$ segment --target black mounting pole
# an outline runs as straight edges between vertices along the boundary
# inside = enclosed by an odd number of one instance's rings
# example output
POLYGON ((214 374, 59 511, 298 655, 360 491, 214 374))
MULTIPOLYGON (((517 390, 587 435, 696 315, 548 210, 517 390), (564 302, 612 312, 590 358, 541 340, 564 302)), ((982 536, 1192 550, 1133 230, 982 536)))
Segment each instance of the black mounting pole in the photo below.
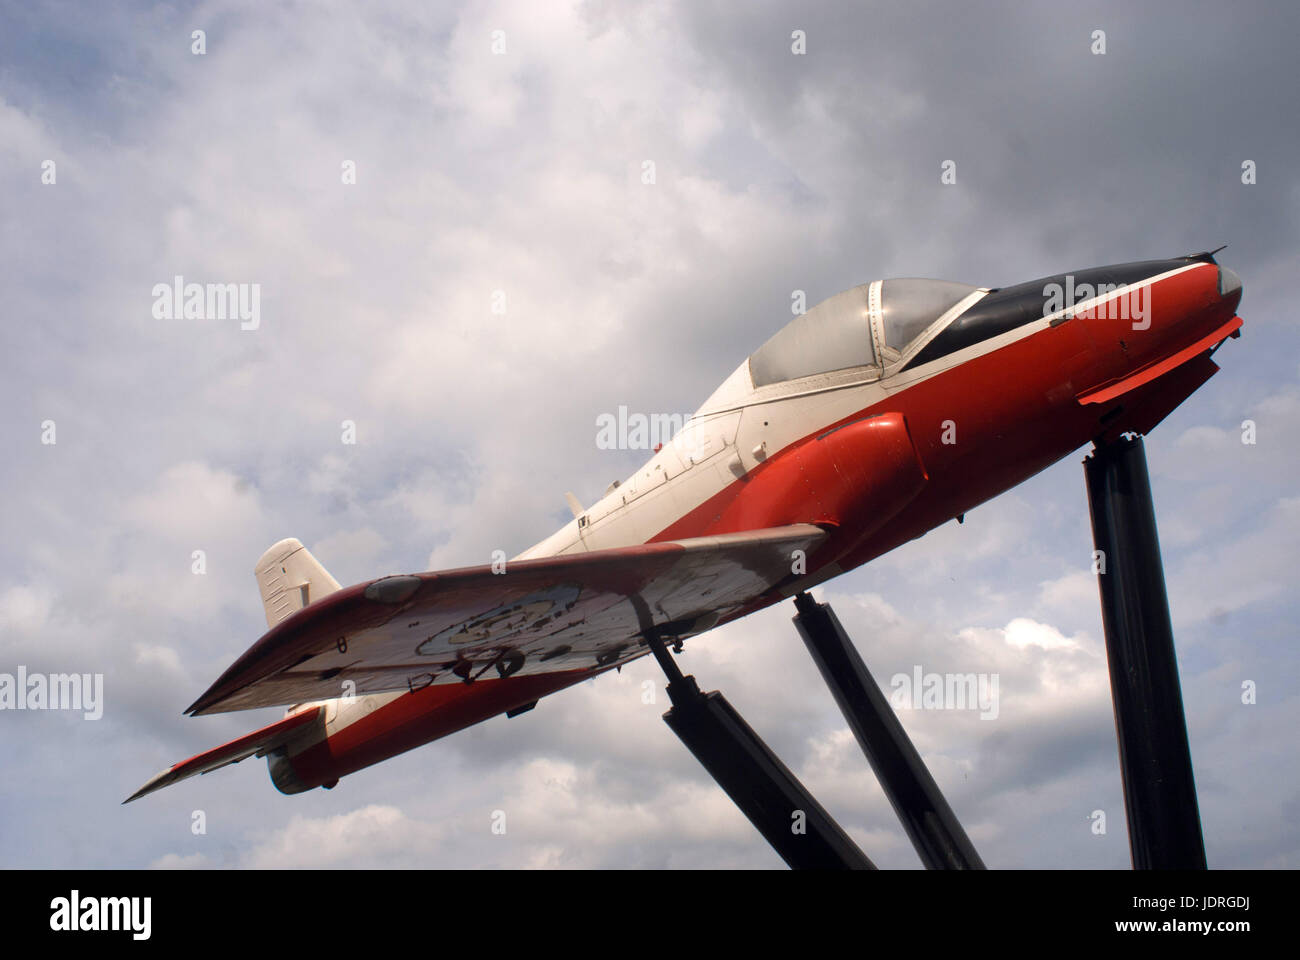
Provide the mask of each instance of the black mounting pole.
POLYGON ((790 867, 797 869, 875 869, 874 865, 718 691, 702 694, 692 676, 683 676, 661 639, 650 630, 645 638, 669 680, 668 691, 673 707, 664 714, 664 720, 790 867))
POLYGON ((1095 547, 1099 553, 1096 560, 1133 868, 1138 869, 1206 869, 1206 860, 1147 464, 1141 437, 1124 438, 1112 443, 1099 444, 1084 462, 1095 547))
POLYGON ((793 620, 923 863, 927 869, 982 869, 986 868, 877 684, 829 604, 820 604, 804 592, 794 598, 799 613, 793 620))

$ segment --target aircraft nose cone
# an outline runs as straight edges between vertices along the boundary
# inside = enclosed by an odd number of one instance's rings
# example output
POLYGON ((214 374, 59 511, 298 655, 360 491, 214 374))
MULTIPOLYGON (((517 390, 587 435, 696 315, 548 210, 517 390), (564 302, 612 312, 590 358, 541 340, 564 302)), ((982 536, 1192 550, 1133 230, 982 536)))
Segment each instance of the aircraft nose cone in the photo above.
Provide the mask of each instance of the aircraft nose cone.
POLYGON ((1239 276, 1230 268, 1219 266, 1219 280, 1218 287, 1220 296, 1226 299, 1232 299, 1235 307, 1240 301, 1242 294, 1242 282, 1239 276))

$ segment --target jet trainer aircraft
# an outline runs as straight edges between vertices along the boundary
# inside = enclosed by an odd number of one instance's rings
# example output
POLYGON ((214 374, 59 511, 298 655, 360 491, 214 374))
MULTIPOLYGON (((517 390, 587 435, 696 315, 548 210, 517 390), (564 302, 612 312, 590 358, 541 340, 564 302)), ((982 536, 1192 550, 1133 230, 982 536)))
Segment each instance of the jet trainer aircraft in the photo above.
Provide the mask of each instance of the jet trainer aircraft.
POLYGON ((1213 253, 1092 268, 996 290, 922 278, 876 281, 836 294, 794 319, 746 359, 649 463, 584 510, 571 498, 575 519, 507 564, 387 577, 342 588, 297 539, 282 540, 265 552, 255 569, 269 628, 187 711, 194 715, 291 704, 284 719, 175 765, 149 780, 127 802, 183 779, 255 756, 267 758, 274 786, 288 794, 337 785, 338 778, 502 713, 514 718, 545 696, 650 653, 647 636, 679 641, 769 606, 876 558, 1008 490, 1087 443, 1150 430, 1219 369, 1210 357, 1228 337, 1239 337, 1241 282, 1213 253))

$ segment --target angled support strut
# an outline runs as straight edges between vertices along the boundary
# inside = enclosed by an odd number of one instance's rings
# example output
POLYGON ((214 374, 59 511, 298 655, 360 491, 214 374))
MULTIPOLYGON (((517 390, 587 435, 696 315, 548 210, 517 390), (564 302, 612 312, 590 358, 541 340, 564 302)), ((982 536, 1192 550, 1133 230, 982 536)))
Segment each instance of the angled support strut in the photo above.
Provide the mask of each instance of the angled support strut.
POLYGON ((790 867, 797 869, 874 869, 874 865, 718 691, 702 694, 693 676, 682 674, 657 631, 651 626, 642 634, 669 680, 667 689, 673 707, 663 715, 667 724, 790 867))
POLYGON ((829 604, 819 604, 805 592, 794 598, 798 614, 793 620, 926 869, 984 869, 985 866, 925 765, 829 604))

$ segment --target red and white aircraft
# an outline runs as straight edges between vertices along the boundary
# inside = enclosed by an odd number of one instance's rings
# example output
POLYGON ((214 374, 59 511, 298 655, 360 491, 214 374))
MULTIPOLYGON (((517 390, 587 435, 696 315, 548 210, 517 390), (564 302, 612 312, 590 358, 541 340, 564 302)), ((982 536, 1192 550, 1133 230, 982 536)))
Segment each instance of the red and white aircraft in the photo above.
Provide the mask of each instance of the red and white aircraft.
POLYGON ((1241 279, 1206 254, 1082 270, 997 290, 921 278, 878 281, 839 293, 794 319, 742 363, 665 447, 629 477, 559 530, 508 563, 383 578, 342 589, 301 543, 289 538, 270 547, 255 566, 269 628, 187 711, 195 715, 294 703, 284 719, 159 773, 128 799, 252 756, 267 757, 272 781, 284 794, 335 786, 341 777, 489 718, 529 711, 540 698, 649 653, 645 635, 684 639, 761 609, 869 561, 1013 487, 1090 441, 1149 431, 1219 369, 1210 356, 1226 338, 1239 336, 1241 279))

